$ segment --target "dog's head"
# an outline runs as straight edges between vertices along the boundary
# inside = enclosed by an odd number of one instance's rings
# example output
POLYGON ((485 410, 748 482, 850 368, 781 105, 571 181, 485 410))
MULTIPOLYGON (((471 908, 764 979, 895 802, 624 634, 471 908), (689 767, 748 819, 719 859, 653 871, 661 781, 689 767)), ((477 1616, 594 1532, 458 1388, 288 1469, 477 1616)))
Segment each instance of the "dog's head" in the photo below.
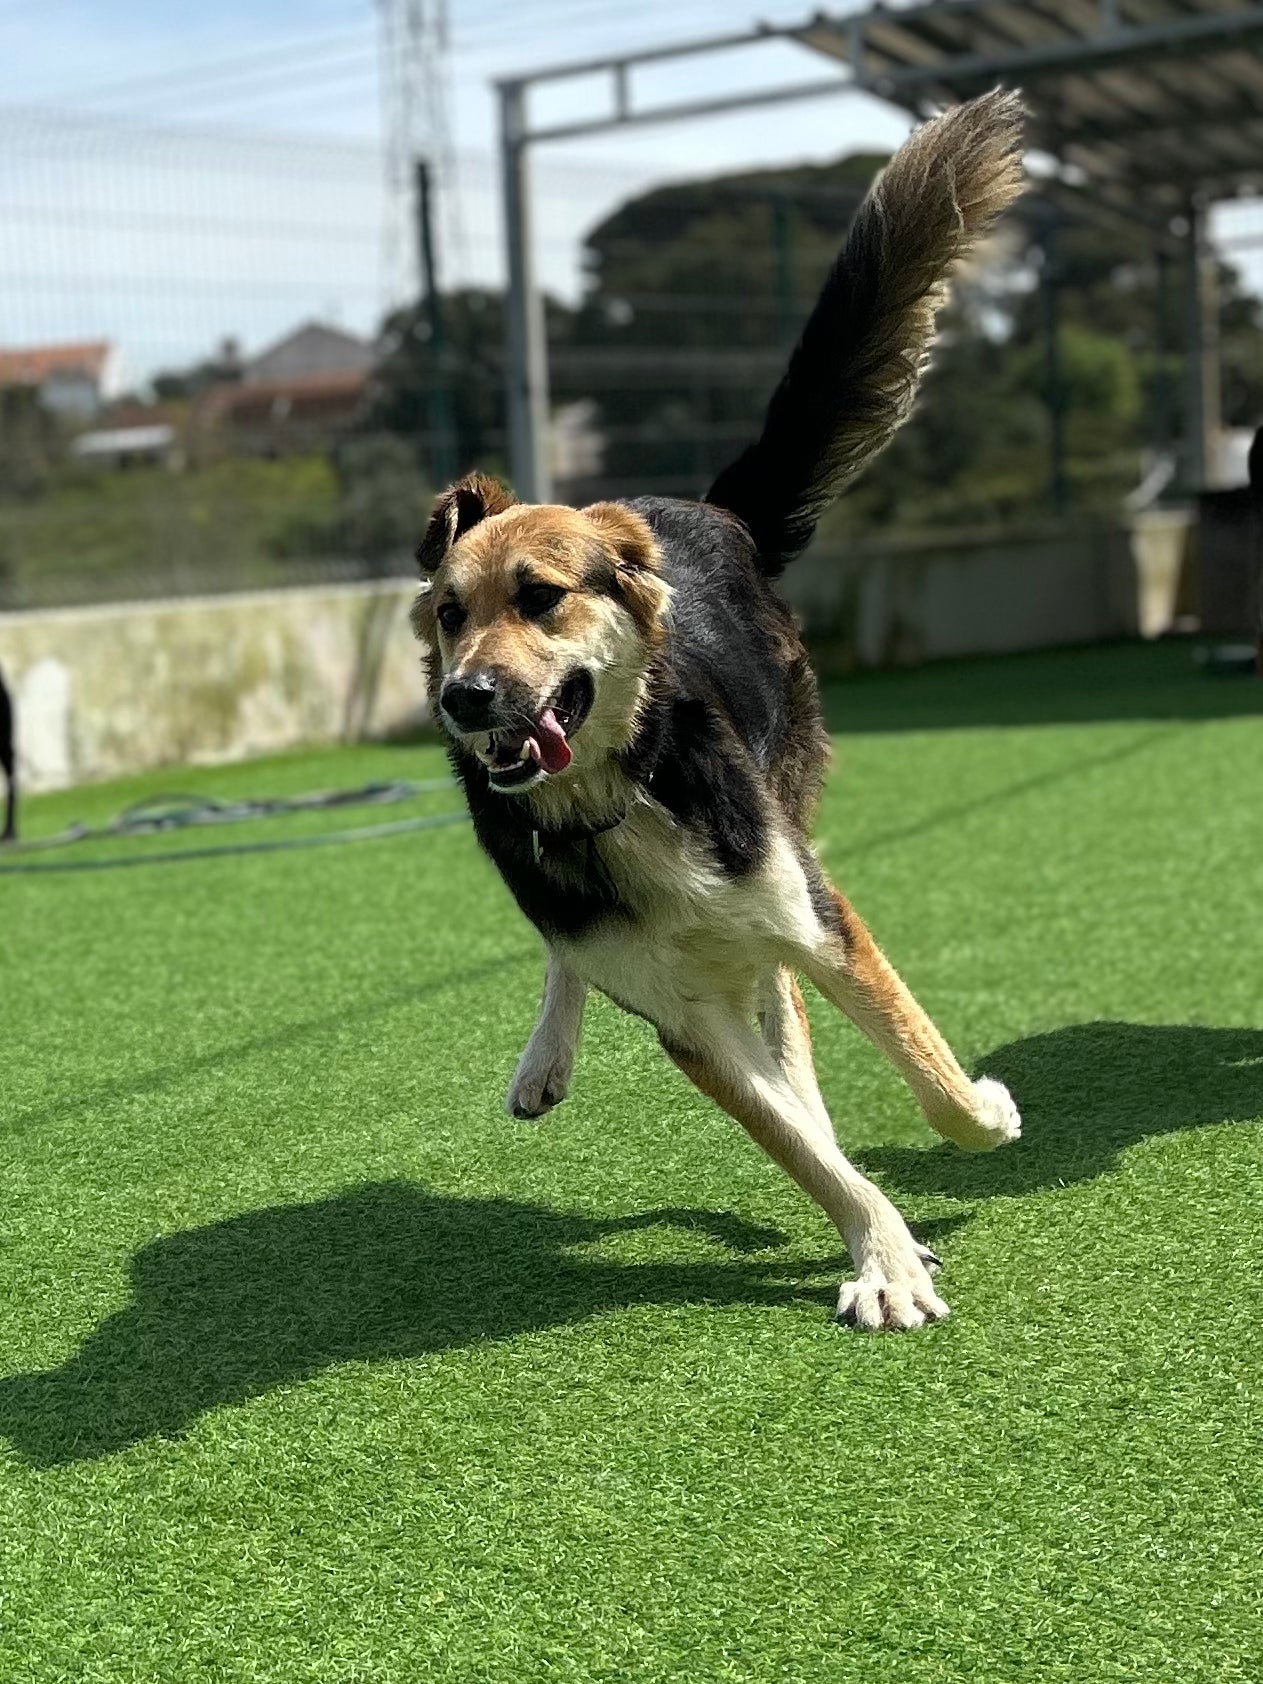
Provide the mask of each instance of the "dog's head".
POLYGON ((560 506, 518 504, 505 486, 482 475, 470 475, 440 495, 418 554, 423 586, 411 613, 414 630, 427 651, 432 691, 441 725, 485 764, 493 788, 514 793, 625 747, 634 730, 650 659, 662 637, 670 590, 661 576, 657 546, 645 521, 620 504, 598 503, 580 511, 560 506))

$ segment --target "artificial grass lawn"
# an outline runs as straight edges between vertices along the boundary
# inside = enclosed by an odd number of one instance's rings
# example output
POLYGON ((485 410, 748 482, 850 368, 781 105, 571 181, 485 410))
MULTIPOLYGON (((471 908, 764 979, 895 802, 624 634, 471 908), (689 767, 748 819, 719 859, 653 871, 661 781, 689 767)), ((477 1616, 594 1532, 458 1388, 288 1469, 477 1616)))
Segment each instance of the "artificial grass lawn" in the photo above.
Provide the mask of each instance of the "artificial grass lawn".
MULTIPOLYGON (((867 1684, 1257 1680, 1263 1667, 1263 1482, 1259 1458, 1263 1059, 1262 685, 1196 676, 1181 649, 1117 649, 958 666, 857 681, 830 692, 839 752, 818 829, 825 858, 969 1065, 1007 1079, 1025 1112, 1026 1139, 988 1159, 937 1145, 895 1077, 845 1022, 813 1000, 819 1069, 843 1141, 943 1255, 952 1322, 909 1336, 865 1337, 828 1321, 844 1259, 823 1217, 662 1059, 647 1028, 594 1001, 571 1100, 539 1127, 509 1121, 501 1097, 532 1021, 541 973, 537 944, 462 826, 377 842, 63 876, 0 878, 3 1021, 3 1374, 0 1384, 0 1680, 153 1681, 865 1680, 867 1684)), ((31 832, 106 815, 156 789, 270 794, 441 770, 438 749, 338 749, 75 792, 28 804, 31 832)), ((216 842, 356 822, 342 813, 215 833, 216 842)), ((89 849, 95 857, 173 845, 157 840, 89 849)), ((442 793, 404 811, 450 811, 442 793)))

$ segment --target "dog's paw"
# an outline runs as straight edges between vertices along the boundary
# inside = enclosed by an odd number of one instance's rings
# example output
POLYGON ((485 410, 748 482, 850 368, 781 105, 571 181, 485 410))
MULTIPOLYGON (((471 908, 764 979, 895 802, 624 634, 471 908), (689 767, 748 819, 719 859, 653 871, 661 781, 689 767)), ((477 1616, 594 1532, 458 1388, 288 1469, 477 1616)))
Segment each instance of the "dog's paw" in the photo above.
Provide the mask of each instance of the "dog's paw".
POLYGON ((842 1283, 835 1317, 841 1323, 868 1331, 907 1330, 946 1319, 950 1313, 947 1305, 937 1294, 931 1276, 931 1268, 939 1266, 939 1260, 928 1249, 917 1246, 914 1252, 879 1265, 871 1262, 864 1267, 856 1280, 842 1283))
POLYGON ((1017 1140, 1021 1135, 1021 1119, 1018 1109, 1006 1087, 998 1081, 984 1077, 974 1083, 977 1112, 974 1120, 978 1135, 976 1143, 969 1144, 967 1150, 988 1151, 1017 1140))
POLYGON ((1021 1119, 1017 1108, 1006 1087, 998 1081, 983 1077, 972 1084, 974 1103, 971 1111, 955 1110, 940 1116, 930 1116, 931 1127, 962 1149, 971 1152, 987 1152, 1017 1140, 1021 1134, 1021 1119))
POLYGON ((567 1095, 573 1062, 563 1056, 535 1055, 528 1046, 519 1064, 505 1102, 508 1113, 519 1120, 540 1118, 564 1100, 567 1095))

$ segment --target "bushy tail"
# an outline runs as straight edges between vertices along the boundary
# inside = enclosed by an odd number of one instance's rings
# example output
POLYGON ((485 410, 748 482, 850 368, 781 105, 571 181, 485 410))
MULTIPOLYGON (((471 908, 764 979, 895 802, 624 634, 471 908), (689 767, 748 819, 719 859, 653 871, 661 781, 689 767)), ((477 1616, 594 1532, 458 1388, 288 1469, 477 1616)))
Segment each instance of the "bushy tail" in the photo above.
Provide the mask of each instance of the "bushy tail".
POLYGON ((747 525, 757 544, 764 571, 774 576, 806 546, 825 507, 886 443, 908 415, 933 342, 936 314, 946 299, 948 274, 1021 191, 1022 104, 1018 95, 998 90, 950 110, 917 129, 891 160, 867 194, 767 411, 762 435, 715 480, 705 500, 730 511, 747 525))

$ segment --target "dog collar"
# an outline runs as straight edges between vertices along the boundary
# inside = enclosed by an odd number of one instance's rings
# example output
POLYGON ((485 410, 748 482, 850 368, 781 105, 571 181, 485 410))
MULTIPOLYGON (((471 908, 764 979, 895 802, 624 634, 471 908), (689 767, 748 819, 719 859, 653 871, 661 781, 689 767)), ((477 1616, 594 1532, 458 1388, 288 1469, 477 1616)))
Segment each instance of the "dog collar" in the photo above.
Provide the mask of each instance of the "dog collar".
POLYGON ((585 827, 573 826, 543 829, 536 827, 531 830, 532 849, 535 862, 540 863, 546 850, 554 846, 559 847, 593 841, 597 837, 614 829, 624 821, 627 815, 625 811, 603 824, 585 827))

